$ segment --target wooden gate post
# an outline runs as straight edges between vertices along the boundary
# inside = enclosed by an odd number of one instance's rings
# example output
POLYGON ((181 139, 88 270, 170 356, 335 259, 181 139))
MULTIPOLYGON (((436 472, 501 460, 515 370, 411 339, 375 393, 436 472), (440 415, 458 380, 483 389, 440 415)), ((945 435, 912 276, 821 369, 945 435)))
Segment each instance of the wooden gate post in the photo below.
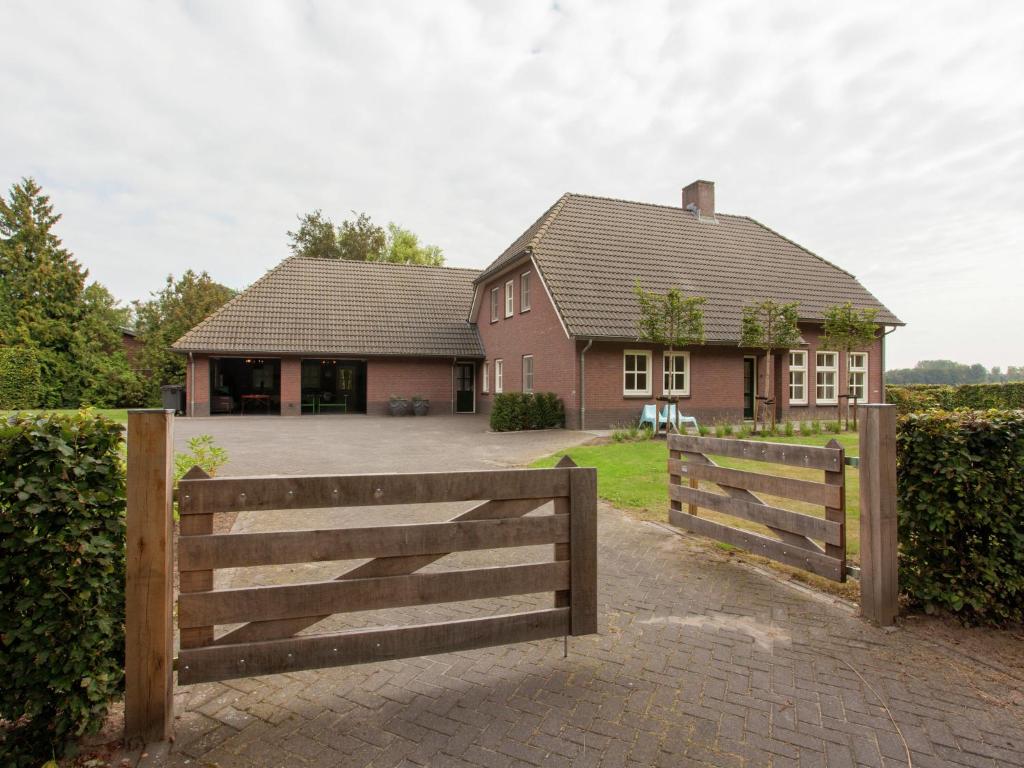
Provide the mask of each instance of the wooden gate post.
POLYGON ((128 411, 126 614, 125 641, 125 741, 133 744, 162 741, 172 737, 172 671, 173 653, 172 630, 172 518, 173 410, 152 409, 128 411))
POLYGON ((897 575, 898 553, 897 507, 896 436, 896 406, 880 404, 860 404, 862 411, 859 425, 860 455, 859 461, 860 493, 861 612, 864 617, 883 626, 893 626, 898 612, 898 580, 897 575))

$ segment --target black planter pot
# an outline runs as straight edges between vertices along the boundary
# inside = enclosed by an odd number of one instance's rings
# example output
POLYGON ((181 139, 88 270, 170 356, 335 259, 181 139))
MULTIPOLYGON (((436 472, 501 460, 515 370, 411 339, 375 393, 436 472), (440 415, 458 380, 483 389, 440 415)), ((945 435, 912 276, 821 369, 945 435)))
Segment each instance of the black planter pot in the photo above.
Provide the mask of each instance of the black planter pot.
POLYGON ((389 401, 389 411, 391 416, 405 416, 411 414, 411 406, 409 401, 405 399, 394 399, 389 401))
POLYGON ((412 407, 414 415, 419 416, 428 416, 430 404, 429 400, 418 400, 412 402, 412 407))

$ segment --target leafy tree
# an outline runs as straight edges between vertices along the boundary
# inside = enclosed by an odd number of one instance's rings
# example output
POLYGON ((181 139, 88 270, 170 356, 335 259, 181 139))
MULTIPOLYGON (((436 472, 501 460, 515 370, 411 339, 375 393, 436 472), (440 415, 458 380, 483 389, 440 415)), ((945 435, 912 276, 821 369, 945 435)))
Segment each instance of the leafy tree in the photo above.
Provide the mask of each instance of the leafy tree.
POLYGON ((82 316, 74 331, 73 351, 80 379, 81 404, 102 407, 136 407, 146 404, 146 384, 130 363, 124 350, 121 329, 129 325, 131 320, 131 308, 121 306, 104 286, 95 282, 86 287, 82 295, 82 316))
POLYGON ((142 343, 141 363, 151 374, 146 398, 153 403, 159 402, 159 386, 165 384, 178 384, 183 383, 186 363, 184 357, 169 348, 174 342, 234 296, 234 291, 216 282, 205 272, 199 274, 189 269, 176 281, 172 274, 167 277, 165 287, 148 301, 135 303, 137 337, 142 343))
MULTIPOLYGON (((843 365, 848 367, 850 352, 866 350, 877 337, 878 329, 876 321, 878 310, 874 308, 855 309, 850 302, 840 305, 835 305, 826 309, 822 343, 825 348, 838 350, 843 365)), ((852 397, 848 388, 845 419, 847 429, 849 426, 849 398, 852 397)), ((849 375, 847 375, 847 386, 849 386, 849 375)), ((855 411, 854 426, 857 424, 855 411)))
POLYGON ((354 217, 337 226, 318 209, 312 213, 299 217, 301 227, 295 232, 288 231, 290 249, 294 254, 309 257, 343 259, 359 261, 379 261, 396 263, 441 266, 444 262, 443 254, 439 246, 420 244, 417 234, 394 223, 389 223, 386 229, 374 223, 367 214, 352 212, 354 217))
POLYGON ((317 208, 314 212, 299 217, 300 225, 297 231, 287 233, 290 240, 289 246, 293 254, 298 255, 319 258, 343 258, 339 247, 338 234, 333 223, 323 215, 321 210, 317 208))
POLYGON ((339 257, 352 260, 365 261, 384 261, 387 250, 387 237, 384 229, 374 223, 366 213, 359 213, 354 220, 345 220, 338 229, 339 257))
MULTIPOLYGON (((766 410, 770 415, 771 428, 774 429, 776 422, 776 411, 774 406, 773 385, 774 351, 780 349, 788 349, 797 345, 801 339, 798 324, 798 302, 780 304, 772 300, 764 300, 747 306, 743 309, 740 346, 762 349, 766 352, 766 390, 768 394, 763 401, 764 407, 760 410, 763 417, 766 410)), ((768 417, 763 420, 767 426, 768 417)))
MULTIPOLYGON (((637 279, 634 286, 634 291, 640 310, 638 325, 640 338, 665 347, 671 360, 671 353, 677 348, 704 343, 703 308, 706 299, 702 297, 686 297, 678 288, 672 288, 665 294, 644 291, 637 279)), ((674 405, 678 400, 669 388, 668 401, 674 405)), ((667 425, 667 430, 675 425, 667 425)))
POLYGON ((74 330, 81 317, 81 297, 87 272, 64 247, 53 229, 60 219, 48 197, 31 177, 11 186, 7 199, 0 198, 0 344, 29 347, 36 350, 43 372, 42 406, 76 405, 79 393, 73 352, 74 330))
POLYGON ((444 257, 440 248, 434 245, 421 245, 417 235, 411 231, 401 227, 392 222, 388 224, 387 245, 386 249, 385 260, 393 263, 426 265, 431 266, 440 266, 444 264, 444 257))

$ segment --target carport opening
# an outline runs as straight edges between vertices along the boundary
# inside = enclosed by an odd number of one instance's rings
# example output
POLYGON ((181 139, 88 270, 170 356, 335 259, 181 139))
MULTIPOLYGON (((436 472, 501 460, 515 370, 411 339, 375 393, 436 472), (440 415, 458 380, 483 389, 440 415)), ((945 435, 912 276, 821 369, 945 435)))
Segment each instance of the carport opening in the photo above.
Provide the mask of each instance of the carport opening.
POLYGON ((276 359, 249 357, 245 358, 223 357, 211 359, 210 372, 211 414, 267 415, 280 413, 280 360, 276 359))
POLYGON ((366 412, 366 395, 367 389, 366 362, 341 359, 317 359, 302 359, 301 367, 302 413, 314 415, 320 414, 331 415, 366 412))

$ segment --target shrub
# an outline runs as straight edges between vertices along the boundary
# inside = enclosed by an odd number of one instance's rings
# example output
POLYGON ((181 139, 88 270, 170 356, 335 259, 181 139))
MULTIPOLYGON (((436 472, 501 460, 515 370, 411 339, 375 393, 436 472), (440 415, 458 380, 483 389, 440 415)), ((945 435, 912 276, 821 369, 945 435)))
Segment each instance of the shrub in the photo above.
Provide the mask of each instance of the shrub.
POLYGON ((1004 623, 1024 620, 1024 471, 1024 411, 956 412, 934 411, 900 418, 897 437, 898 489, 900 557, 900 585, 912 605, 930 612, 940 609, 950 611, 970 623, 1004 623))
POLYGON ((834 420, 827 423, 826 428, 829 433, 837 434, 843 430, 841 424, 838 420, 834 420))
POLYGON ((820 421, 816 419, 812 422, 811 429, 811 433, 815 435, 820 434, 822 430, 820 421))
POLYGON ((123 672, 125 533, 125 489, 121 426, 110 420, 86 412, 70 415, 11 416, 0 422, 0 677, 0 719, 18 723, 0 744, 0 765, 37 765, 53 753, 62 754, 69 739, 100 729, 110 699, 121 689, 123 672))
POLYGON ((813 430, 811 422, 804 422, 800 428, 801 434, 808 435, 812 434, 813 430))
POLYGON ((956 386, 946 385, 908 385, 904 386, 890 385, 886 387, 886 402, 896 405, 900 414, 926 411, 930 409, 954 410, 959 409, 983 410, 988 409, 1017 409, 1024 408, 1024 382, 1010 382, 1001 384, 968 384, 956 386))
POLYGON ((698 423, 698 432, 700 436, 707 436, 710 430, 706 425, 698 423))
POLYGON ((614 442, 637 442, 651 439, 653 432, 647 424, 641 427, 634 423, 624 427, 618 427, 612 431, 611 437, 614 442))
POLYGON ((490 417, 490 426, 493 431, 515 431, 533 429, 557 428, 564 425, 564 407, 562 401, 553 393, 541 393, 531 394, 515 392, 495 394, 490 417))
POLYGON ((725 434, 725 429, 724 425, 719 423, 715 425, 714 432, 715 430, 715 436, 719 438, 724 438, 726 433, 725 434))
POLYGON ((29 347, 0 347, 0 409, 16 409, 35 408, 43 405, 43 388, 40 362, 35 352, 29 347))
POLYGON ((726 436, 732 436, 734 432, 734 426, 728 421, 724 426, 724 432, 726 436))
POLYGON ((744 423, 740 428, 739 435, 741 439, 749 438, 752 434, 752 430, 750 426, 744 423))
POLYGON ((793 436, 795 432, 793 422, 786 421, 784 425, 784 434, 789 437, 793 436))

